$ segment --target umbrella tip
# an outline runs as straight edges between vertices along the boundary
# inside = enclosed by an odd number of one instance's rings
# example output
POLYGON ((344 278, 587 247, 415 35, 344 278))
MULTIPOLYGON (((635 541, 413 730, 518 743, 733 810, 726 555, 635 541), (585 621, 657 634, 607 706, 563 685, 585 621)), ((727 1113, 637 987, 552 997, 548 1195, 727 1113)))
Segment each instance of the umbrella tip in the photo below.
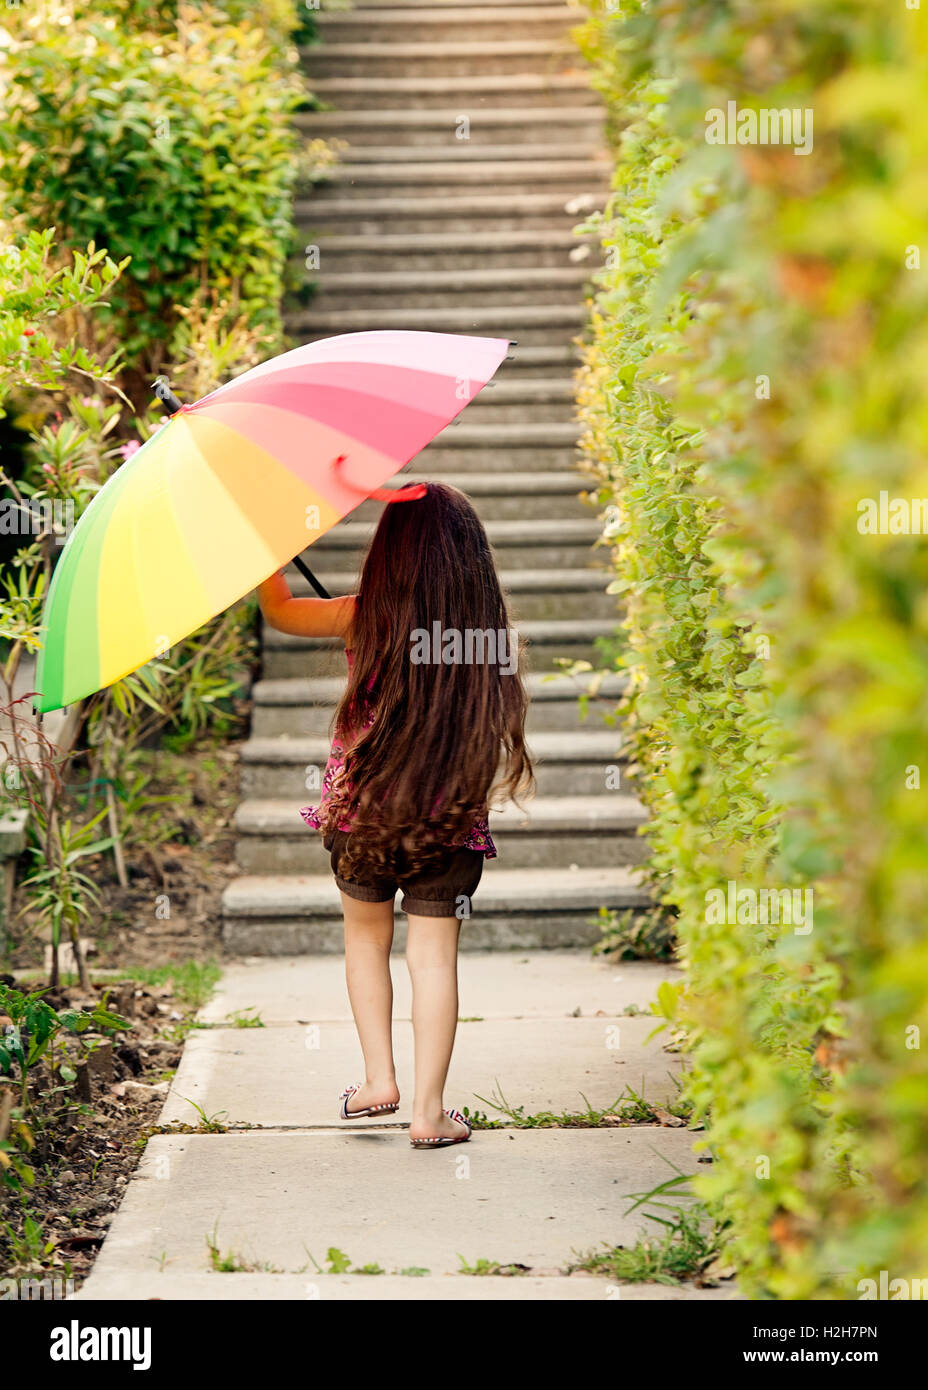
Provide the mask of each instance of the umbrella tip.
POLYGON ((152 388, 157 398, 166 408, 168 414, 172 415, 176 413, 182 408, 182 404, 171 389, 169 380, 167 376, 162 375, 157 377, 153 383, 152 388))

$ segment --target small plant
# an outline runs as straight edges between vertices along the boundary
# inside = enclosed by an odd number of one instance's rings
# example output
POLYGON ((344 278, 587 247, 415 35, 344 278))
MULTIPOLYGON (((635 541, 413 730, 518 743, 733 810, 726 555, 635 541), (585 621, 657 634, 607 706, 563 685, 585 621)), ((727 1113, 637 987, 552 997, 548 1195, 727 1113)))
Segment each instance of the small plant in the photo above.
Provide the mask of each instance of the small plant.
POLYGON ((502 1120, 490 1119, 484 1111, 472 1110, 465 1105, 461 1111, 473 1130, 485 1130, 504 1128, 506 1122, 502 1120))
POLYGON ((529 1267, 523 1264, 515 1263, 502 1264, 496 1261, 482 1258, 478 1258, 473 1264, 469 1264, 459 1252, 458 1257, 461 1264, 460 1273, 469 1276, 520 1276, 529 1272, 529 1267))
MULTIPOLYGON (((82 826, 75 826, 69 818, 57 824, 57 834, 49 824, 38 845, 30 846, 30 851, 42 867, 35 869, 22 883, 30 896, 23 911, 31 911, 50 924, 53 953, 56 958, 62 937, 62 927, 66 928, 78 966, 82 986, 86 988, 90 983, 79 942, 81 922, 91 918, 91 909, 99 906, 100 896, 93 879, 76 866, 81 860, 102 853, 115 843, 114 837, 95 838, 94 829, 107 813, 105 808, 82 826), (49 858, 49 847, 53 847, 53 858, 49 858)), ((35 803, 32 811, 40 822, 44 819, 40 805, 35 803)))
POLYGON ((54 1252, 54 1242, 49 1242, 44 1239, 41 1224, 26 1210, 21 1229, 17 1230, 8 1222, 0 1223, 0 1228, 5 1238, 5 1244, 9 1252, 10 1267, 14 1270, 27 1271, 43 1265, 54 1252))
MULTIPOLYGON (((15 1062, 19 1070, 20 1100, 24 1112, 30 1109, 29 1083, 32 1072, 39 1061, 50 1051, 57 1052, 65 1034, 80 1036, 91 1031, 109 1034, 129 1029, 129 1022, 99 1002, 92 1010, 55 1010, 42 997, 41 991, 26 995, 8 986, 0 985, 0 1011, 10 1019, 0 1037, 0 1075, 11 1076, 15 1062)), ((54 1068, 64 1081, 72 1082, 77 1074, 63 1056, 58 1059, 54 1068)))
POLYGON ((218 1222, 211 1235, 205 1236, 211 1271, 219 1273, 247 1273, 251 1272, 274 1273, 283 1272, 265 1261, 259 1263, 247 1261, 233 1252, 223 1254, 219 1247, 217 1238, 218 1222))
POLYGON ((180 1097, 195 1110, 200 1117, 200 1123, 196 1128, 199 1132, 216 1133, 225 1132, 228 1128, 228 1112, 224 1110, 216 1112, 209 1117, 202 1106, 186 1097, 180 1097))
MULTIPOLYGON (((319 1274, 341 1275, 345 1274, 371 1276, 384 1275, 387 1271, 377 1263, 373 1262, 360 1266, 353 1266, 349 1256, 337 1247, 329 1247, 326 1254, 326 1265, 324 1269, 311 1253, 306 1252, 319 1274)), ((398 1272, 409 1275, 427 1275, 429 1270, 411 1268, 398 1272)))
POLYGON ((243 1010, 236 1011, 227 1016, 228 1021, 233 1027, 243 1029, 262 1028, 266 1026, 255 1008, 250 1008, 243 1010))
POLYGON ((327 1251, 327 1272, 331 1274, 340 1274, 349 1273, 351 1266, 351 1262, 349 1257, 342 1251, 335 1247, 330 1247, 327 1251))
POLYGON ((615 911, 601 907, 593 925, 599 925, 602 934, 601 939, 594 947, 594 954, 606 955, 615 960, 672 960, 675 954, 676 940, 676 918, 660 905, 646 910, 631 910, 615 911))
POLYGON ((0 1092, 0 1185, 16 1192, 33 1185, 35 1177, 34 1170, 26 1158, 35 1148, 35 1139, 30 1125, 26 1122, 23 1110, 13 1106, 13 1091, 5 1086, 0 1092))
POLYGON ((570 1269, 581 1269, 622 1282, 653 1282, 669 1285, 692 1279, 702 1273, 718 1256, 722 1238, 722 1228, 710 1219, 705 1207, 694 1200, 683 1206, 664 1200, 671 1192, 679 1197, 691 1197, 689 1175, 679 1173, 645 1193, 625 1195, 633 1200, 625 1215, 643 1207, 652 1207, 657 1210, 645 1210, 644 1215, 664 1228, 664 1235, 656 1240, 641 1239, 632 1247, 614 1246, 582 1255, 570 1269))

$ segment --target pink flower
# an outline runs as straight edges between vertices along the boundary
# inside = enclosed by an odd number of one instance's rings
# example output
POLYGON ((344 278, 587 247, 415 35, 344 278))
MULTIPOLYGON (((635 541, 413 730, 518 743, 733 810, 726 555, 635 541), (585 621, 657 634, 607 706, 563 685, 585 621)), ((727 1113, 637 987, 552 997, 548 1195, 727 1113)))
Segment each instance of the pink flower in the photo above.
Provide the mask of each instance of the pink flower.
POLYGON ((123 445, 119 451, 125 461, 134 455, 138 451, 141 446, 138 440, 132 440, 123 445))

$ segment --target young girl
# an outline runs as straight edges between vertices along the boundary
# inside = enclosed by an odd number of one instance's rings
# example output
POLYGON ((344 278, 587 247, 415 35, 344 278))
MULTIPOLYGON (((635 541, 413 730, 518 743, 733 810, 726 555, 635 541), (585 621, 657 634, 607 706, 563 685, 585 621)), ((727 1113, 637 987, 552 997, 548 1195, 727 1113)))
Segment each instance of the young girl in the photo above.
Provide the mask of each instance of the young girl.
POLYGON ((264 619, 280 631, 312 637, 337 636, 345 642, 349 682, 335 715, 335 730, 320 803, 301 812, 307 823, 322 832, 344 909, 347 988, 365 1062, 366 1080, 342 1093, 341 1119, 395 1113, 399 1104, 392 1045, 392 983, 389 966, 396 891, 409 918, 406 955, 412 985, 416 1083, 409 1137, 415 1148, 440 1147, 470 1139, 471 1128, 457 1110, 443 1110, 443 1094, 458 1016, 457 957, 459 928, 482 874, 484 859, 497 855, 486 820, 490 793, 514 797, 532 786, 532 771, 524 740, 526 693, 510 641, 515 641, 486 533, 469 500, 451 485, 428 483, 423 497, 386 504, 364 561, 357 595, 333 599, 293 598, 281 571, 257 590, 264 619))

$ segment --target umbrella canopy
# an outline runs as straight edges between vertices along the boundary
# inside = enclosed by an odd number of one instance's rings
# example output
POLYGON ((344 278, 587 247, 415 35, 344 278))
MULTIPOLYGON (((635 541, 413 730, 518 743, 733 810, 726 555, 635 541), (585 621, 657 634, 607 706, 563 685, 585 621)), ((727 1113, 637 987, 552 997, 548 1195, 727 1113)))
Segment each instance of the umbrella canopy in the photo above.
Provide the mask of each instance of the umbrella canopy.
POLYGON ((35 707, 42 712, 62 707, 128 675, 228 607, 317 539, 388 480, 452 420, 488 381, 508 352, 509 340, 424 332, 386 331, 342 335, 305 345, 258 366, 175 414, 118 469, 82 514, 56 566, 44 610, 35 707))

